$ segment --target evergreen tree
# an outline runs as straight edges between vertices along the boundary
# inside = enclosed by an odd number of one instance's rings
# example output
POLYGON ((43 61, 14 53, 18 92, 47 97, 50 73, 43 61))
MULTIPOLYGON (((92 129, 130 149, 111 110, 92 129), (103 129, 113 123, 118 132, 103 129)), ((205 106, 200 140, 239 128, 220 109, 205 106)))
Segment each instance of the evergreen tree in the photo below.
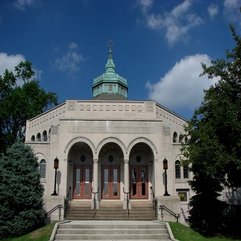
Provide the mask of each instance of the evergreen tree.
POLYGON ((200 108, 195 111, 194 115, 188 124, 187 131, 189 137, 190 137, 188 145, 184 146, 185 154, 192 165, 192 169, 194 176, 191 187, 197 193, 191 200, 190 222, 192 227, 199 231, 210 235, 221 231, 227 225, 224 221, 224 204, 218 198, 222 190, 227 187, 235 189, 241 186, 241 89, 241 38, 236 34, 235 29, 231 26, 232 35, 236 45, 231 52, 227 50, 226 59, 213 60, 211 66, 207 66, 203 63, 203 75, 208 75, 209 78, 217 78, 218 82, 205 91, 205 96, 200 108))
POLYGON ((0 238, 14 236, 18 236, 31 231, 41 225, 44 213, 43 208, 43 188, 40 182, 40 177, 37 160, 30 147, 20 142, 16 142, 12 147, 8 149, 5 155, 0 158, 0 234, 0 238))

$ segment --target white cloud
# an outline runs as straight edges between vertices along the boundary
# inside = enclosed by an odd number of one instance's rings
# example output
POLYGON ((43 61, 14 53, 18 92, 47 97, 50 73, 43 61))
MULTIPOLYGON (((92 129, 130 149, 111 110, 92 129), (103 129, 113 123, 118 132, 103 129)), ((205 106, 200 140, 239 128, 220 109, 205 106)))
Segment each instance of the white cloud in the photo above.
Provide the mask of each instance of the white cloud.
POLYGON ((219 12, 218 6, 213 4, 211 4, 209 5, 207 11, 208 9, 208 13, 211 18, 213 18, 217 16, 219 12))
MULTIPOLYGON (((168 42, 170 46, 177 42, 181 40, 185 40, 189 35, 190 30, 198 26, 203 23, 202 18, 197 15, 191 8, 192 4, 192 0, 185 0, 180 4, 174 7, 171 11, 158 14, 151 12, 151 8, 148 12, 146 11, 144 12, 144 16, 146 19, 147 26, 151 29, 159 31, 160 30, 165 32, 165 37, 168 42)), ((142 8, 146 5, 140 5, 142 8)), ((149 4, 147 8, 150 8, 149 4)))
POLYGON ((228 10, 232 10, 236 9, 240 10, 239 9, 241 2, 240 0, 225 0, 224 3, 224 8, 228 10))
MULTIPOLYGON (((0 75, 3 75, 6 69, 7 70, 14 72, 15 72, 15 67, 22 61, 26 61, 25 57, 24 56, 19 54, 13 55, 9 55, 5 53, 0 53, 0 75)), ((35 79, 39 80, 41 79, 42 71, 35 68, 32 68, 33 72, 34 70, 34 76, 30 79, 35 79)), ((24 83, 23 82, 20 78, 18 81, 17 79, 17 85, 20 86, 24 83)))
POLYGON ((200 105, 204 95, 203 90, 208 88, 218 80, 209 80, 206 76, 200 76, 203 70, 202 69, 201 63, 204 63, 210 66, 211 62, 210 57, 205 54, 197 54, 192 56, 188 56, 182 59, 173 66, 171 70, 162 77, 160 79, 157 83, 152 84, 149 82, 145 85, 149 90, 149 98, 155 100, 161 104, 167 107, 176 111, 192 111, 200 105))
POLYGON ((16 65, 18 65, 21 61, 25 61, 25 60, 24 56, 19 54, 15 55, 9 55, 5 53, 0 53, 0 75, 2 75, 5 71, 7 69, 11 71, 14 71, 16 65))
POLYGON ((14 3, 14 7, 15 7, 21 10, 25 10, 26 8, 27 7, 34 6, 40 1, 38 0, 16 0, 14 3))
POLYGON ((237 23, 241 26, 241 13, 240 15, 241 0, 225 0, 224 3, 224 13, 228 19, 229 21, 237 23))
POLYGON ((55 61, 55 65, 60 71, 67 72, 67 74, 71 74, 70 75, 79 70, 80 66, 80 63, 84 61, 84 60, 83 56, 79 53, 77 43, 73 42, 69 44, 67 52, 61 57, 59 58, 55 61))
POLYGON ((138 0, 137 4, 138 2, 138 4, 141 8, 143 12, 145 12, 152 7, 153 3, 153 0, 138 0))

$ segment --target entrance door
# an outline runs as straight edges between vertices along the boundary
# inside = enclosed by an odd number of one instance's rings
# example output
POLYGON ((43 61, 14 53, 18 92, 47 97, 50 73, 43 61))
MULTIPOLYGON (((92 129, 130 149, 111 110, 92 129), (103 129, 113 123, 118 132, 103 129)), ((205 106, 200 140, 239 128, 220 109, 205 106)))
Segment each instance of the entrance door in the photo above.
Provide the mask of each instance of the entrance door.
POLYGON ((76 199, 90 199, 91 197, 92 179, 92 166, 88 165, 78 165, 74 166, 74 171, 73 188, 74 186, 73 193, 73 198, 76 199))
POLYGON ((105 199, 119 199, 120 197, 120 168, 119 166, 109 165, 103 165, 102 168, 102 198, 105 199))
POLYGON ((133 199, 144 199, 148 198, 148 174, 147 169, 148 171, 148 166, 139 166, 135 165, 137 166, 130 166, 130 197, 133 199))

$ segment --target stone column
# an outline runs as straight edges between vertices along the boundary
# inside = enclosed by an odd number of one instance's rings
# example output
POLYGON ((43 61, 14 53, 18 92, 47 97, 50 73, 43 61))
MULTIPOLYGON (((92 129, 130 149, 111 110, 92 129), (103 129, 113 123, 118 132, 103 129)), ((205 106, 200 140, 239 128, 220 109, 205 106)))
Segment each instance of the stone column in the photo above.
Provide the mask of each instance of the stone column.
POLYGON ((163 175, 163 169, 161 164, 163 164, 159 161, 160 160, 156 158, 154 161, 154 190, 153 189, 156 199, 159 195, 160 196, 164 194, 163 175))
MULTIPOLYGON (((124 193, 125 191, 124 197, 123 208, 126 209, 127 209, 127 194, 125 194, 129 192, 129 159, 124 159, 124 193)), ((129 203, 129 209, 130 207, 130 201, 129 203)), ((129 196, 130 198, 130 195, 129 196)))
POLYGON ((99 209, 99 193, 96 192, 100 191, 98 189, 98 159, 93 159, 93 181, 92 188, 93 186, 92 193, 93 191, 92 198, 92 203, 91 207, 93 210, 96 204, 96 209, 99 209))

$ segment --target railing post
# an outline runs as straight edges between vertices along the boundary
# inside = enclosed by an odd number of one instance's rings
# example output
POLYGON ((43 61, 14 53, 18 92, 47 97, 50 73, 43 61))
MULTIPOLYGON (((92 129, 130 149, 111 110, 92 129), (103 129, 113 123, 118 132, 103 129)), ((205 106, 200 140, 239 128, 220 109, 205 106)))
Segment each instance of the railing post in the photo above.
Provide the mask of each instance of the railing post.
POLYGON ((163 208, 161 206, 161 216, 162 222, 164 217, 163 211, 163 208))
POLYGON ((59 206, 59 222, 61 219, 61 206, 59 206))

